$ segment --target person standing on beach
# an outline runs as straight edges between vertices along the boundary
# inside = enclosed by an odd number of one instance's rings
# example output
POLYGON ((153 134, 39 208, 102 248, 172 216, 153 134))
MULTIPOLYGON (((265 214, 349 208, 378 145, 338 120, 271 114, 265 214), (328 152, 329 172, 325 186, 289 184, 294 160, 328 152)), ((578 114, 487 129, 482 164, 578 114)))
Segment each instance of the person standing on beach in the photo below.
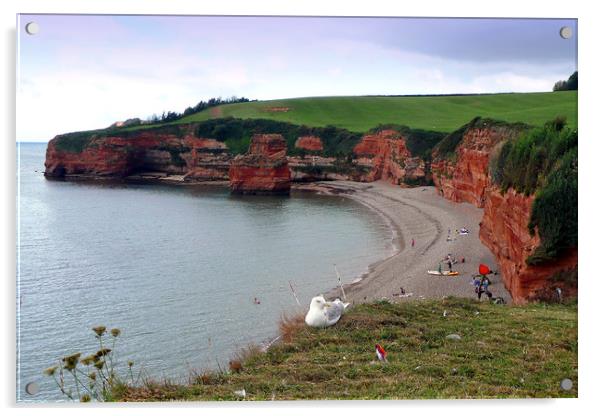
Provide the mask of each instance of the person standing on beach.
POLYGON ((488 289, 490 282, 489 278, 485 275, 483 275, 480 280, 480 283, 478 289, 478 298, 480 301, 482 293, 486 293, 490 301, 492 298, 492 294, 488 289))
POLYGON ((449 270, 450 272, 454 270, 452 270, 452 265, 454 261, 450 252, 443 260, 444 261, 448 264, 449 270))
POLYGON ((415 241, 412 237, 411 243, 411 247, 414 247, 415 245, 415 241))

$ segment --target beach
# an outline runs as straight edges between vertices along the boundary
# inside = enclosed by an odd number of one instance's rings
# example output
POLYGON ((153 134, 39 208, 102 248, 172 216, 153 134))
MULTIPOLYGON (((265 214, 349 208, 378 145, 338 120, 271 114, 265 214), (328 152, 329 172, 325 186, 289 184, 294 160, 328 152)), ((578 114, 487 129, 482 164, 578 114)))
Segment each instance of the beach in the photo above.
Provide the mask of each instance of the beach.
MULTIPOLYGON (((319 193, 338 194, 355 200, 369 207, 381 215, 391 224, 396 252, 392 256, 372 265, 369 272, 360 279, 343 286, 348 302, 357 303, 385 298, 392 301, 441 298, 446 296, 477 297, 472 286, 472 276, 477 273, 479 264, 484 263, 494 271, 498 269, 494 256, 481 242, 478 235, 482 210, 468 203, 454 203, 438 195, 434 187, 427 186, 411 188, 403 188, 381 181, 366 183, 336 181, 315 183, 298 186, 298 190, 311 190, 319 193), (458 276, 439 276, 426 274, 428 270, 438 270, 440 262, 443 271, 449 269, 445 259, 450 253, 457 261, 452 270, 460 272, 458 276), (466 236, 456 232, 463 228, 469 229, 466 236), (399 296, 402 287, 407 296, 399 296)), ((508 304, 513 300, 502 283, 500 274, 489 275, 491 282, 490 289, 494 297, 502 297, 508 304)), ((340 287, 327 292, 328 297, 338 297, 342 295, 340 287)), ((483 295, 481 300, 485 301, 487 297, 483 295)))
MULTIPOLYGON (((355 200, 379 214, 391 228, 394 251, 391 256, 369 266, 369 271, 343 286, 347 300, 356 303, 386 298, 392 301, 418 299, 434 299, 450 296, 477 298, 471 278, 476 274, 481 263, 486 264, 493 271, 497 271, 499 267, 492 253, 479 239, 479 225, 484 211, 468 203, 456 203, 441 197, 433 186, 410 187, 406 188, 394 185, 382 180, 368 183, 338 180, 320 182, 298 183, 293 186, 293 192, 311 192, 328 195, 337 195, 355 200), (428 270, 438 271, 440 263, 442 271, 448 271, 447 257, 450 253, 455 260, 452 269, 460 274, 456 276, 440 276, 427 274, 428 270), (464 235, 458 232, 464 228, 470 232, 464 235)), ((228 186, 228 181, 185 181, 183 176, 148 172, 149 173, 128 176, 127 181, 132 182, 196 186, 203 185, 228 186)), ((503 283, 499 274, 490 274, 490 291, 494 297, 501 297, 508 303, 512 303, 512 298, 503 283)), ((341 287, 334 287, 325 294, 330 297, 342 297, 341 287)), ((349 276, 343 276, 343 281, 349 281, 349 276)), ((482 300, 487 300, 487 296, 483 293, 482 300)))

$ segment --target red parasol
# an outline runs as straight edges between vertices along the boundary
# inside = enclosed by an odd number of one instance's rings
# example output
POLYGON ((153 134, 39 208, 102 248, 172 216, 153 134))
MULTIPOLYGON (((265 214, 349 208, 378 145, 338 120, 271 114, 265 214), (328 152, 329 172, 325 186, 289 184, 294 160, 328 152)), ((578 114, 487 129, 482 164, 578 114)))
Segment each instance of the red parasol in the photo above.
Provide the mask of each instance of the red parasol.
POLYGON ((487 274, 491 273, 491 271, 487 265, 481 264, 479 266, 479 274, 483 275, 487 275, 487 274))

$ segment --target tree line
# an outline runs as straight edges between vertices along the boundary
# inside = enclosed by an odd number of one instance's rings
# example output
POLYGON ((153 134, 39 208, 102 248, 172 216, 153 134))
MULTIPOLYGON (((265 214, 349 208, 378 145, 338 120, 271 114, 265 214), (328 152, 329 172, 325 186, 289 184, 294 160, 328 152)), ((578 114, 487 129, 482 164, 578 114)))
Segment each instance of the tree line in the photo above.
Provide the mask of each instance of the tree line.
POLYGON ((211 98, 207 101, 201 101, 192 107, 188 107, 181 113, 172 111, 164 112, 160 115, 154 114, 147 119, 148 122, 153 124, 158 123, 163 123, 175 121, 189 115, 197 113, 212 107, 214 107, 225 104, 229 104, 256 101, 243 97, 232 96, 232 97, 224 99, 220 97, 215 98, 211 98))
POLYGON ((569 80, 560 80, 555 83, 553 89, 553 91, 561 91, 574 90, 578 90, 578 71, 576 71, 567 79, 569 80))

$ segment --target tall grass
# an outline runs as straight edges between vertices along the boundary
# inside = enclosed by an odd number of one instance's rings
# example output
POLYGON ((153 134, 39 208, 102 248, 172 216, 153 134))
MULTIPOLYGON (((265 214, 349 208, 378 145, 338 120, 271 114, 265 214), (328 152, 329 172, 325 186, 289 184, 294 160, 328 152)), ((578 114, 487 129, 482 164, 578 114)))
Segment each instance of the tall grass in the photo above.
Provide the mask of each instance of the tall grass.
POLYGON ((457 298, 439 300, 402 302, 397 304, 382 301, 358 305, 345 314, 335 326, 324 329, 311 328, 304 324, 300 315, 281 320, 281 339, 264 353, 251 355, 243 360, 240 371, 201 374, 195 382, 185 385, 159 383, 122 390, 118 400, 267 400, 382 399, 545 397, 577 397, 577 304, 531 304, 527 306, 510 306, 457 298), (379 363, 374 351, 375 342, 383 345, 388 352, 389 363, 379 363), (560 380, 570 377, 575 387, 569 391, 560 389, 560 380), (460 334, 460 340, 448 340, 448 334, 460 334), (245 391, 244 398, 239 395, 239 391, 245 391))

